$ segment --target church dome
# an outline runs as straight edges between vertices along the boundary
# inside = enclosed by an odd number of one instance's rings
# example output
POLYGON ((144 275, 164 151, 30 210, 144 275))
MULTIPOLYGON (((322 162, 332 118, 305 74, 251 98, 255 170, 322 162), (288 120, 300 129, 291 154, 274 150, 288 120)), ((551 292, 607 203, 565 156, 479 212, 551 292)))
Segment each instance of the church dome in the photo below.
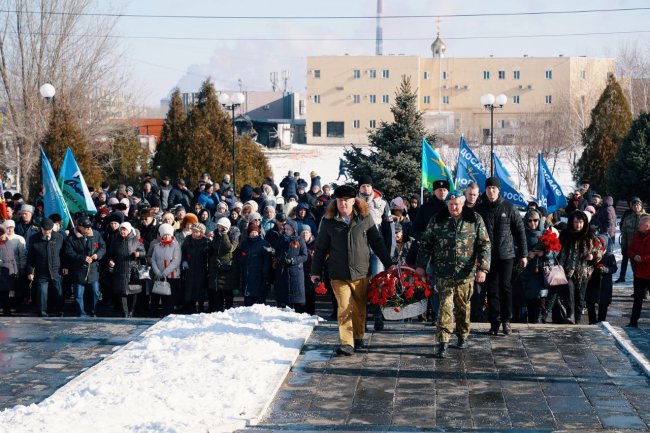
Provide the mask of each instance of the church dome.
POLYGON ((440 37, 438 32, 437 36, 434 42, 432 43, 431 48, 432 53, 434 57, 444 57, 446 50, 446 45, 442 39, 440 37))

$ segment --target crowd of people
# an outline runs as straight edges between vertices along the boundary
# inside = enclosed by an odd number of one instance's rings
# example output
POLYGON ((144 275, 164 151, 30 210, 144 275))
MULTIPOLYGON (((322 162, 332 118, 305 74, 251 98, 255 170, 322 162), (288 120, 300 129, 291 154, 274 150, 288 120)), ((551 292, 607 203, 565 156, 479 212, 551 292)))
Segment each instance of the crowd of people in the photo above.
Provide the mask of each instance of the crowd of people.
MULTIPOLYGON (((245 305, 274 301, 275 305, 315 314, 316 288, 322 282, 331 294, 332 319, 339 318, 341 353, 347 355, 362 346, 366 323, 368 278, 395 264, 410 264, 420 274, 428 273, 437 290, 426 319, 437 320, 439 351, 443 356, 451 334, 458 334, 458 347, 466 347, 470 321, 490 321, 490 334, 510 334, 512 321, 580 323, 585 312, 590 324, 605 320, 612 297, 613 276, 620 269, 618 281, 624 281, 629 260, 634 274, 634 304, 629 326, 638 326, 642 305, 650 286, 650 218, 639 199, 633 198, 618 224, 613 197, 599 197, 585 180, 571 195, 565 210, 549 214, 533 201, 523 211, 502 198, 499 178, 488 178, 482 195, 476 183, 459 192, 444 179, 434 182, 432 195, 422 204, 417 196, 388 198, 375 188, 372 176, 361 176, 354 185, 323 184, 315 171, 305 180, 296 172, 289 172, 278 185, 270 177, 257 187, 246 185, 236 192, 227 173, 217 182, 207 173, 190 189, 182 178, 172 183, 168 176, 157 180, 147 173, 139 187, 103 184, 91 192, 98 213, 74 215, 71 224, 64 228, 62 215, 43 215, 42 197, 26 204, 20 194, 4 194, 9 217, 0 226, 0 306, 6 316, 25 304, 42 316, 64 314, 66 296, 74 298, 75 314, 96 316, 99 302, 124 317, 222 311, 233 306, 235 296, 241 295, 245 305), (546 288, 542 269, 551 264, 562 266, 568 284, 546 288), (544 233, 555 233, 560 246, 552 251, 539 247, 544 233), (621 264, 612 255, 617 225, 620 224, 621 264)), ((385 327, 380 308, 370 308, 377 332, 385 327)))

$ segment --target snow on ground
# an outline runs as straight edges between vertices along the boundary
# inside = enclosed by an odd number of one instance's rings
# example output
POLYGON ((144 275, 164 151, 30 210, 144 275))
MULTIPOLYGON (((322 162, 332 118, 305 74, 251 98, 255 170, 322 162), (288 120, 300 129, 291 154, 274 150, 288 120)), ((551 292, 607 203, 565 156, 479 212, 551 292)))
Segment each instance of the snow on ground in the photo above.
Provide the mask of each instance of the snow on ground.
POLYGON ((232 431, 256 422, 269 404, 319 318, 262 305, 232 309, 221 313, 166 317, 146 331, 141 338, 128 344, 60 389, 38 405, 19 406, 0 412, 0 432, 22 433, 129 432, 139 433, 212 432, 232 431))

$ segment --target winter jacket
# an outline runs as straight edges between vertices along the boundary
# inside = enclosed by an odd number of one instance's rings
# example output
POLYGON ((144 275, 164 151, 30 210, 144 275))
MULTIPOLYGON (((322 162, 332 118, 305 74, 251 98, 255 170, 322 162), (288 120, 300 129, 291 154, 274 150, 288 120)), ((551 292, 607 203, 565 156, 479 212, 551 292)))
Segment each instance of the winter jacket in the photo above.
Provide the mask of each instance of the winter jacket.
POLYGON ((260 298, 264 297, 265 291, 265 284, 271 269, 271 255, 268 250, 269 246, 268 242, 259 236, 255 238, 249 238, 242 243, 238 260, 242 268, 243 279, 242 277, 244 295, 247 297, 253 297, 260 298))
POLYGON ((516 207, 502 197, 500 195, 495 202, 490 202, 487 198, 477 205, 476 210, 481 216, 485 224, 491 242, 492 264, 497 260, 506 260, 526 257, 528 253, 525 231, 522 219, 516 207))
POLYGON ((209 248, 208 261, 208 289, 212 291, 228 291, 239 290, 239 275, 240 269, 235 260, 235 252, 239 245, 239 240, 240 232, 235 228, 232 227, 227 233, 216 231, 209 248), (224 270, 223 267, 229 264, 231 266, 229 270, 224 270))
MULTIPOLYGON (((281 304, 302 304, 306 303, 305 294, 303 264, 308 260, 308 253, 306 245, 303 238, 296 234, 291 236, 285 234, 281 238, 277 249, 276 250, 277 263, 275 271, 275 280, 274 287, 277 302, 281 304)), ((296 222, 291 220, 286 223, 294 228, 294 232, 297 233, 297 226, 296 222)))
POLYGON ((189 236, 184 242, 181 249, 183 266, 187 265, 187 269, 185 273, 184 288, 185 298, 187 302, 198 301, 202 299, 202 295, 207 290, 208 284, 208 253, 211 241, 204 236, 199 239, 195 239, 189 236))
POLYGON ((286 199, 292 195, 297 196, 297 183, 295 178, 291 175, 284 177, 279 186, 282 190, 282 196, 286 199))
POLYGON ((607 305, 611 304, 613 287, 612 275, 618 271, 615 255, 607 252, 596 266, 594 271, 587 285, 585 297, 586 302, 607 305))
POLYGON ((99 232, 92 230, 91 236, 84 236, 75 228, 66 241, 64 247, 65 261, 72 283, 79 284, 84 284, 93 283, 99 281, 100 276, 99 269, 99 263, 106 253, 106 245, 99 232), (84 259, 97 254, 97 259, 93 261, 89 266, 84 259))
POLYGON ((170 184, 166 186, 161 186, 160 189, 160 193, 161 209, 166 210, 170 209, 169 202, 169 197, 171 192, 173 188, 170 184))
POLYGON ((145 252, 143 244, 139 241, 133 230, 126 239, 121 236, 112 241, 107 253, 108 258, 115 263, 112 274, 112 287, 115 294, 120 295, 128 295, 142 291, 140 282, 131 280, 131 275, 132 269, 138 265, 140 258, 145 257, 145 252), (139 254, 138 258, 134 257, 136 252, 139 254))
POLYGON ((33 222, 33 221, 29 224, 24 224, 20 219, 16 224, 14 231, 14 233, 24 238, 26 243, 27 249, 29 244, 29 239, 34 235, 40 234, 40 230, 33 222))
POLYGON ((583 212, 575 212, 570 216, 567 224, 569 228, 563 231, 560 235, 560 241, 562 248, 558 256, 558 263, 563 266, 567 278, 572 279, 578 283, 586 282, 591 277, 595 264, 599 262, 604 252, 598 239, 589 228, 586 216, 583 212), (572 229, 574 218, 579 218, 583 220, 583 227, 581 231, 577 232, 572 229), (590 261, 586 257, 590 254, 593 256, 590 261))
POLYGON ((632 240, 636 233, 641 216, 646 215, 646 214, 643 210, 638 214, 631 212, 622 220, 620 229, 621 233, 621 246, 622 250, 627 250, 631 244, 632 240))
POLYGON ((18 270, 18 275, 20 276, 24 275, 27 263, 27 252, 25 240, 20 236, 15 234, 9 238, 7 242, 13 247, 14 251, 14 256, 18 270))
POLYGON ((40 233, 30 237, 28 248, 27 274, 35 274, 35 280, 46 280, 59 278, 61 274, 63 259, 65 237, 59 232, 52 232, 49 241, 46 241, 44 236, 40 233))
POLYGON ((217 193, 208 194, 207 192, 203 191, 198 195, 198 203, 202 205, 202 207, 209 210, 211 214, 216 213, 216 207, 220 200, 217 193))
POLYGON ((140 238, 142 238, 145 251, 149 251, 150 245, 154 240, 158 239, 160 223, 154 218, 152 222, 149 226, 141 224, 137 227, 140 233, 140 238))
POLYGON ((441 210, 446 208, 445 202, 437 199, 439 198, 433 196, 425 203, 417 209, 417 212, 413 220, 411 235, 415 238, 416 242, 413 242, 406 258, 406 262, 409 264, 415 264, 418 253, 419 245, 418 241, 427 228, 431 218, 441 210))
POLYGON ((565 214, 568 216, 572 214, 573 212, 577 210, 584 211, 584 210, 588 204, 588 203, 585 199, 581 197, 578 201, 573 199, 569 200, 567 205, 565 208, 565 214))
POLYGON ((613 198, 610 196, 606 196, 603 201, 603 204, 597 212, 593 219, 598 228, 599 233, 607 233, 611 239, 614 239, 616 231, 616 213, 613 206, 614 202, 613 198))
POLYGON ((330 278, 334 280, 358 280, 369 276, 370 266, 370 255, 371 249, 379 258, 386 269, 392 265, 390 255, 369 212, 367 202, 356 197, 353 212, 349 224, 339 216, 335 201, 329 204, 326 213, 321 222, 312 263, 312 275, 320 275, 327 255, 329 252, 328 269, 330 278))
POLYGON ((182 190, 175 186, 169 194, 168 201, 168 207, 172 208, 179 204, 183 206, 187 212, 193 212, 192 203, 194 199, 194 194, 190 191, 186 189, 182 190))
POLYGON ((151 260, 151 264, 154 278, 160 280, 165 278, 168 279, 180 279, 181 257, 181 248, 178 242, 174 238, 171 243, 164 244, 160 242, 155 244, 151 260))
POLYGON ((18 274, 18 267, 15 259, 13 246, 10 241, 0 241, 0 292, 12 290, 14 286, 13 282, 18 274))
POLYGON ((643 234, 643 233, 637 231, 634 235, 630 244, 627 250, 627 254, 630 259, 635 278, 650 279, 650 233, 643 234), (641 261, 637 262, 633 259, 637 255, 641 257, 641 261))

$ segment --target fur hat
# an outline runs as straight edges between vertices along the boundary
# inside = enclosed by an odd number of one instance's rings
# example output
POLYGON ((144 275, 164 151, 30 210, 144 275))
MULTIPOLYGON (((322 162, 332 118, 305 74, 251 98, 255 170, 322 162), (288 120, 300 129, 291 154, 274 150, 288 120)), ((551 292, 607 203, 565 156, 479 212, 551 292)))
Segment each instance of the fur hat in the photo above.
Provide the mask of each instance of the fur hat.
POLYGON ((183 228, 188 224, 195 224, 199 222, 197 217, 195 214, 191 213, 187 213, 183 218, 181 224, 181 228, 183 228))
POLYGON ((334 198, 348 199, 356 197, 357 193, 356 189, 348 185, 341 185, 334 190, 334 195, 333 193, 334 198))
POLYGON ((23 204, 20 209, 21 212, 29 212, 33 214, 35 210, 34 206, 26 204, 23 204))
POLYGON ((432 186, 432 190, 435 191, 436 189, 443 188, 449 190, 450 188, 450 184, 447 180, 443 179, 441 180, 437 180, 433 182, 432 186))
POLYGON ((371 176, 369 175, 361 175, 358 180, 358 187, 362 186, 363 185, 368 185, 373 186, 373 180, 371 176))
POLYGON ((158 230, 161 237, 165 235, 173 235, 174 233, 174 228, 170 224, 164 223, 160 225, 158 230))

